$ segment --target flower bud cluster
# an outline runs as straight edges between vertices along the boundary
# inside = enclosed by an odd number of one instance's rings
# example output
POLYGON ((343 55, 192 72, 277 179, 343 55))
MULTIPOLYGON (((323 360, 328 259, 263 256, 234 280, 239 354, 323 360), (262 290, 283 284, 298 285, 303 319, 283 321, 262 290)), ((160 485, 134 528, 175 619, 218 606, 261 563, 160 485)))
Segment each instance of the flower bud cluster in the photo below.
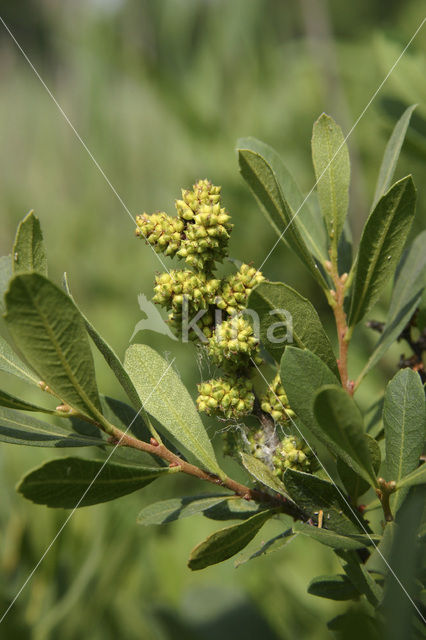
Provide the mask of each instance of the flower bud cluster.
POLYGON ((227 277, 223 280, 220 292, 215 302, 218 308, 226 311, 229 315, 233 315, 246 308, 249 295, 251 291, 254 287, 265 279, 261 273, 253 267, 246 264, 242 264, 238 272, 227 277))
POLYGON ((230 375, 222 378, 213 379, 198 385, 199 395, 197 399, 198 409, 210 415, 222 415, 226 418, 230 419, 232 418, 237 419, 252 412, 254 401, 254 395, 252 391, 252 384, 248 379, 243 379, 230 375))
POLYGON ((208 180, 201 180, 193 185, 193 190, 182 190, 182 199, 175 202, 178 217, 171 217, 162 212, 151 215, 144 214, 136 217, 137 224, 136 235, 143 238, 153 247, 155 251, 172 257, 176 255, 186 261, 188 265, 199 270, 211 269, 216 261, 221 261, 227 254, 227 245, 233 225, 230 222, 230 216, 221 205, 220 187, 212 185, 208 180))
POLYGON ((188 339, 201 339, 199 333, 193 329, 194 321, 207 339, 206 349, 213 362, 225 370, 224 376, 199 385, 198 409, 207 413, 221 415, 228 419, 236 419, 252 412, 254 401, 253 385, 249 378, 249 369, 253 367, 252 359, 259 365, 262 361, 259 355, 259 342, 250 323, 241 313, 247 306, 248 297, 253 287, 264 279, 261 273, 244 263, 236 273, 221 280, 213 278, 215 263, 226 257, 229 238, 233 227, 228 212, 221 205, 221 188, 206 180, 200 180, 193 185, 193 190, 182 190, 182 198, 175 202, 177 217, 173 218, 163 213, 138 215, 136 235, 144 238, 156 251, 172 257, 176 256, 185 260, 189 268, 161 274, 156 277, 153 301, 169 310, 169 325, 177 334, 185 327, 184 318, 192 326, 188 339), (221 314, 225 318, 219 323, 221 314))
POLYGON ((236 369, 251 366, 251 357, 257 363, 261 362, 259 355, 259 340, 254 334, 252 326, 241 314, 233 317, 218 324, 207 345, 208 354, 216 365, 229 369, 236 369))
POLYGON ((286 469, 290 469, 307 472, 311 472, 315 466, 315 456, 312 450, 302 438, 298 436, 291 435, 285 436, 275 451, 272 460, 274 467, 274 473, 279 476, 283 474, 286 469))
POLYGON ((231 229, 230 216, 219 204, 202 204, 194 211, 182 201, 177 201, 178 214, 187 221, 189 216, 193 216, 185 227, 184 237, 177 255, 185 260, 192 267, 200 269, 210 266, 216 261, 221 261, 227 254, 227 248, 231 229), (181 203, 186 206, 183 210, 181 203))
POLYGON ((173 270, 168 273, 164 273, 157 276, 155 281, 153 301, 163 306, 176 312, 181 310, 186 299, 189 312, 193 312, 208 308, 213 303, 221 281, 217 279, 208 279, 204 273, 195 273, 189 270, 173 270))
POLYGON ((262 410, 267 413, 269 413, 277 424, 283 424, 296 414, 290 409, 290 408, 287 396, 283 387, 279 373, 277 373, 266 392, 260 400, 262 410))
POLYGON ((267 446, 267 440, 266 435, 263 429, 259 429, 249 433, 247 438, 249 446, 249 453, 255 457, 263 461, 266 456, 265 454, 268 449, 267 446))
POLYGON ((143 238, 152 246, 157 253, 163 253, 168 256, 173 257, 177 252, 181 245, 181 235, 184 229, 184 222, 178 218, 169 216, 163 212, 150 215, 145 213, 136 217, 137 228, 135 232, 136 236, 143 238))

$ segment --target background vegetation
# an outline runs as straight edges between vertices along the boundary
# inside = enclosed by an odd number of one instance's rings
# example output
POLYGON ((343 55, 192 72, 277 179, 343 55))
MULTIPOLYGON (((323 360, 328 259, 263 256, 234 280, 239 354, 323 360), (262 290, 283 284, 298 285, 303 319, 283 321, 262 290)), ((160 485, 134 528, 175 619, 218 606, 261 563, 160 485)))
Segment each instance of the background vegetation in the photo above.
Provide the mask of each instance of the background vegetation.
MULTIPOLYGON (((236 138, 252 134, 277 148, 306 193, 314 182, 309 156, 312 121, 326 110, 347 133, 423 18, 420 0, 346 3, 306 0, 295 3, 272 0, 98 0, 55 3, 44 0, 20 0, 4 7, 1 14, 132 214, 161 209, 173 214, 173 200, 196 179, 206 177, 223 186, 223 198, 237 225, 231 241, 231 256, 260 265, 276 240, 239 175, 234 148, 236 138)), ((134 518, 147 499, 142 491, 116 502, 82 510, 74 515, 3 624, 4 637, 71 640, 79 638, 168 639, 223 638, 325 638, 331 636, 324 623, 346 607, 305 593, 310 578, 336 569, 333 553, 307 539, 297 539, 284 552, 234 569, 232 561, 193 575, 184 564, 192 546, 215 528, 203 519, 181 520, 159 530, 137 527, 134 518)), ((152 252, 133 237, 134 224, 7 33, 0 24, 0 202, 1 220, 0 255, 9 254, 18 220, 32 207, 41 219, 50 260, 50 274, 57 279, 67 270, 75 297, 102 334, 123 354, 140 314, 137 293, 151 295, 153 276, 160 266, 152 252)), ((352 166, 351 222, 356 238, 367 215, 387 135, 406 104, 418 103, 396 177, 412 172, 419 191, 417 230, 425 223, 426 199, 422 177, 426 152, 426 38, 421 32, 349 138, 352 166)), ((14 493, 14 484, 26 469, 53 455, 49 451, 0 446, 0 614, 17 591, 68 515, 30 504, 14 493)), ((290 253, 278 246, 263 269, 270 280, 281 278, 328 311, 314 282, 290 253)), ((177 357, 176 366, 191 389, 200 378, 195 351, 147 331, 135 337, 177 357)), ((358 397, 366 406, 380 395, 386 377, 394 371, 403 345, 394 346, 358 397)), ((375 339, 367 328, 358 330, 350 369, 355 376, 375 339)), ((98 359, 102 391, 118 395, 111 376, 98 359)), ((151 490, 166 498, 171 491, 158 480, 151 490)), ((178 478, 176 492, 191 491, 187 480, 178 478)), ((381 319, 381 306, 377 306, 373 318, 381 319)), ((274 534, 273 521, 264 532, 274 534)))

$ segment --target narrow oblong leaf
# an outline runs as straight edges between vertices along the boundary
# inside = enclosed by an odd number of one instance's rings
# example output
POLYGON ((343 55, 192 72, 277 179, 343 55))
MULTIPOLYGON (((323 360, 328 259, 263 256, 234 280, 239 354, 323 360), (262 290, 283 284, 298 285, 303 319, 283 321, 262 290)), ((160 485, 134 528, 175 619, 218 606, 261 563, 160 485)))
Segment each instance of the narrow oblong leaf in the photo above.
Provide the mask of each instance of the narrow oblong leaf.
POLYGON ((259 459, 246 453, 240 453, 243 465, 250 474, 252 476, 259 482, 284 496, 288 497, 285 491, 284 485, 277 476, 273 474, 272 470, 259 459))
MULTIPOLYGON (((407 368, 399 371, 389 383, 386 389, 383 415, 386 449, 386 476, 388 480, 394 480, 399 486, 401 480, 416 469, 419 464, 419 459, 424 445, 426 421, 425 394, 419 374, 407 368)), ((398 492, 395 499, 399 507, 407 492, 398 492)))
POLYGON ((407 487, 419 485, 426 484, 426 464, 423 464, 409 474, 403 477, 397 484, 397 488, 407 487))
POLYGON ((235 567, 238 567, 253 559, 281 550, 298 535, 294 533, 292 529, 289 529, 265 542, 262 542, 258 550, 253 553, 249 556, 243 557, 239 559, 235 562, 235 567))
POLYGON ((142 404, 138 394, 134 386, 119 357, 111 347, 98 332, 78 306, 75 301, 70 290, 67 275, 68 274, 64 273, 64 286, 65 290, 74 303, 84 322, 88 333, 96 346, 115 375, 118 381, 127 395, 133 406, 137 409, 141 408, 142 404))
POLYGON ((324 290, 328 288, 326 281, 322 275, 302 237, 297 223, 296 212, 292 211, 281 189, 277 175, 278 171, 276 166, 280 161, 278 154, 271 148, 257 140, 247 138, 238 141, 237 146, 240 171, 279 237, 288 244, 309 270, 313 276, 324 290))
POLYGON ((411 116, 417 105, 410 105, 404 112, 396 124, 389 140, 386 146, 382 162, 380 169, 373 200, 373 208, 388 189, 391 183, 410 121, 411 116))
POLYGON ((338 380, 327 365, 316 355, 309 351, 287 346, 283 355, 280 366, 280 376, 291 407, 306 428, 317 437, 323 435, 314 415, 313 406, 316 391, 324 385, 332 384, 339 384, 338 380))
POLYGON ((221 502, 204 511, 203 515, 207 518, 213 520, 218 521, 241 520, 245 520, 262 510, 262 507, 256 503, 238 499, 229 499, 221 502))
POLYGON ((269 518, 270 519, 275 512, 271 510, 265 510, 240 523, 235 524, 220 530, 214 533, 194 548, 191 553, 188 564, 189 568, 193 570, 199 570, 211 565, 221 562, 230 558, 247 546, 269 518))
POLYGON ((358 324, 380 297, 388 281, 392 276, 400 257, 414 218, 415 211, 416 193, 411 176, 407 176, 393 185, 389 191, 381 198, 367 220, 361 239, 356 263, 351 304, 348 319, 348 323, 351 327, 358 324))
POLYGON ((275 359, 279 360, 286 346, 289 342, 302 349, 308 349, 320 357, 337 376, 338 374, 337 363, 331 344, 314 307, 309 301, 292 288, 282 283, 265 282, 260 284, 251 292, 248 303, 248 307, 256 311, 260 319, 260 337, 265 347, 275 359))
POLYGON ((144 526, 165 524, 184 518, 203 513, 213 507, 225 501, 236 500, 228 495, 221 494, 211 495, 191 496, 161 501, 150 505, 141 510, 137 518, 137 523, 144 526))
MULTIPOLYGON (((292 214, 296 216, 295 221, 302 237, 311 253, 322 263, 329 258, 328 253, 327 235, 323 219, 318 210, 311 206, 312 197, 304 198, 296 182, 277 152, 268 145, 252 137, 248 137, 237 141, 237 149, 248 149, 262 156, 272 169, 274 176, 283 196, 287 202, 292 214)), ((284 226, 280 232, 284 231, 284 226)))
POLYGON ((395 279, 392 295, 386 320, 386 325, 404 309, 415 296, 420 297, 426 286, 426 229, 417 236, 404 253, 396 270, 395 279))
POLYGON ((40 447, 73 447, 96 446, 109 444, 106 441, 81 434, 70 432, 70 430, 56 425, 45 423, 35 418, 31 415, 26 415, 16 410, 5 408, 0 408, 0 441, 6 443, 40 447))
POLYGON ((29 383, 38 385, 39 380, 35 374, 17 355, 7 341, 0 335, 0 371, 16 376, 29 383))
POLYGON ((317 189, 321 210, 325 220, 329 237, 336 246, 342 231, 348 208, 349 196, 350 168, 349 155, 343 134, 340 128, 331 117, 323 113, 318 120, 314 123, 312 139, 312 155, 317 184, 317 189))
POLYGON ((37 272, 47 277, 47 258, 41 229, 39 219, 35 216, 33 211, 30 211, 24 219, 19 224, 13 248, 13 271, 15 275, 20 273, 29 272, 37 272))
POLYGON ((357 473, 373 486, 377 486, 377 480, 370 455, 369 449, 365 435, 363 419, 358 407, 352 397, 341 387, 333 385, 328 385, 318 390, 314 402, 314 414, 322 432, 321 440, 337 457, 341 459, 357 473))
POLYGON ((5 317, 12 337, 30 365, 44 382, 65 402, 73 408, 98 419, 102 418, 100 402, 97 389, 93 359, 83 321, 70 298, 54 284, 40 274, 34 273, 15 276, 6 295, 7 312, 5 317))
MULTIPOLYGON (((376 345, 373 352, 358 378, 357 385, 380 359, 397 339, 419 306, 426 286, 426 230, 418 235, 403 255, 397 268, 393 290, 390 304, 385 322, 385 328, 376 345)), ((419 325, 419 331, 423 330, 419 325)))
POLYGON ((146 467, 117 464, 109 462, 106 465, 103 461, 69 457, 50 461, 31 471, 23 477, 17 487, 18 492, 31 501, 54 508, 61 508, 72 509, 113 500, 142 488, 150 483, 161 475, 170 473, 169 469, 164 467, 146 467))
POLYGON ((0 259, 0 312, 4 312, 4 295, 8 287, 8 284, 13 275, 12 264, 12 258, 9 254, 8 256, 1 256, 0 259))
POLYGON ((335 485, 316 476, 291 469, 286 469, 284 476, 284 483, 287 491, 299 507, 312 517, 316 517, 319 511, 323 511, 323 522, 327 528, 343 535, 362 533, 361 518, 353 511, 335 485))
POLYGON ((376 607, 381 600, 383 595, 382 588, 376 582, 370 574, 365 565, 359 562, 359 557, 354 550, 349 550, 345 551, 336 551, 337 555, 341 559, 343 568, 350 581, 359 592, 364 594, 369 602, 375 607, 376 607))
MULTIPOLYGON (((340 458, 337 461, 337 470, 340 478, 352 502, 356 504, 359 496, 362 496, 370 487, 370 483, 365 480, 358 474, 340 458)), ((381 451, 378 443, 374 438, 367 434, 364 435, 370 455, 374 471, 377 475, 379 471, 381 463, 381 451)))
POLYGON ((308 585, 307 592, 312 595, 338 601, 344 601, 356 598, 359 594, 359 593, 346 575, 322 575, 314 578, 308 585))
POLYGON ((0 389, 0 406, 25 411, 36 412, 40 412, 50 414, 55 414, 57 413, 55 409, 51 409, 33 404, 20 399, 0 389))
POLYGON ((386 568, 387 579, 385 581, 384 595, 382 609, 386 623, 385 638, 399 639, 410 635, 407 631, 413 623, 417 623, 418 633, 411 633, 412 637, 420 638, 424 636, 425 619, 420 623, 420 617, 422 613, 422 596, 424 596, 424 541, 419 541, 418 534, 425 520, 425 507, 426 489, 422 487, 412 487, 397 516, 389 559, 389 564, 386 568), (410 598, 404 598, 402 602, 400 585, 393 579, 396 574, 402 584, 406 586, 410 598), (418 605, 417 612, 412 605, 413 600, 418 605))
POLYGON ((296 522, 293 526, 293 531, 312 538, 325 545, 337 550, 347 550, 364 548, 373 545, 381 538, 377 536, 372 537, 364 534, 350 535, 342 535, 328 529, 320 528, 300 522, 296 522))
POLYGON ((223 477, 223 473, 216 460, 213 447, 190 395, 177 374, 157 352, 147 345, 133 344, 126 352, 124 365, 139 395, 141 401, 147 412, 151 415, 174 437, 189 451, 210 470, 223 477))

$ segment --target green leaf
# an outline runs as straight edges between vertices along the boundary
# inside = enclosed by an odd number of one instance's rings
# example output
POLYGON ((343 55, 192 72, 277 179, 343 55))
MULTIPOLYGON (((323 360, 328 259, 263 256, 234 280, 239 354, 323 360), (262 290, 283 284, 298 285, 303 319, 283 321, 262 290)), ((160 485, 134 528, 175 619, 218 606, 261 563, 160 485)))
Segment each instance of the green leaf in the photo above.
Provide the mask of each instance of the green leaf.
MULTIPOLYGON (((296 215, 296 224, 310 252, 322 263, 328 259, 327 235, 323 220, 318 210, 311 206, 312 197, 305 198, 291 174, 276 151, 268 145, 252 137, 240 139, 237 143, 237 149, 249 150, 264 158, 272 170, 283 197, 287 202, 292 215, 296 215)), ((277 232, 284 231, 283 221, 278 221, 278 228, 273 225, 277 232)))
POLYGON ((12 444, 20 444, 28 446, 47 447, 77 447, 106 445, 106 441, 84 435, 77 434, 70 431, 57 425, 44 423, 30 415, 26 415, 12 409, 0 408, 0 441, 12 444))
POLYGON ((248 307, 256 311, 260 319, 260 336, 263 344, 275 359, 279 360, 286 346, 285 338, 289 336, 292 343, 302 349, 308 349, 320 357, 337 376, 338 374, 336 359, 330 342, 325 332, 315 308, 309 301, 292 288, 282 283, 265 282, 258 285, 249 296, 248 307))
POLYGON ((241 453, 241 459, 244 467, 255 479, 264 485, 284 496, 288 497, 283 484, 278 477, 274 475, 271 469, 261 461, 253 456, 246 453, 241 453))
POLYGON ((316 355, 309 351, 287 346, 281 360, 280 375, 291 407, 307 429, 316 436, 322 437, 323 433, 316 421, 313 411, 313 405, 316 391, 324 385, 332 384, 339 384, 338 380, 327 365, 316 355))
POLYGON ((422 487, 414 487, 410 491, 408 496, 397 515, 394 531, 386 574, 383 603, 381 608, 386 622, 386 630, 385 637, 394 640, 405 637, 418 638, 424 637, 424 623, 419 625, 419 634, 407 632, 415 621, 420 622, 420 617, 424 612, 423 605, 425 568, 424 559, 424 542, 419 541, 418 533, 424 519, 426 499, 426 489, 422 487), (401 591, 401 583, 404 587, 405 594, 401 591), (394 579, 396 575, 400 582, 394 579))
MULTIPOLYGON (((237 146, 239 158, 240 171, 259 203, 281 240, 287 243, 305 265, 323 289, 328 290, 329 288, 324 278, 321 274, 311 254, 302 237, 296 217, 286 199, 279 182, 280 161, 278 154, 268 146, 255 139, 246 138, 238 141, 237 146)), ((323 252, 318 248, 314 253, 319 254, 323 252)), ((316 239, 312 235, 310 245, 316 239)), ((305 225, 305 231, 311 231, 305 225)))
POLYGON ((137 518, 137 523, 144 526, 164 524, 202 513, 217 505, 230 500, 237 500, 232 496, 221 494, 183 497, 157 502, 146 507, 140 512, 137 518))
MULTIPOLYGON (((426 421, 425 394, 419 374, 407 368, 399 371, 389 383, 386 389, 383 416, 385 432, 386 452, 386 480, 394 480, 399 486, 401 480, 417 468, 419 464, 419 459, 424 445, 426 421)), ((394 509, 398 509, 406 495, 405 491, 396 493, 394 509)))
POLYGON ((373 486, 377 486, 377 481, 365 435, 363 418, 355 402, 343 388, 333 385, 327 385, 317 392, 314 402, 314 413, 317 421, 322 431, 321 440, 337 457, 341 459, 365 480, 373 486))
POLYGON ((274 515, 274 511, 270 510, 266 510, 259 513, 244 521, 222 529, 214 533, 194 548, 191 553, 188 564, 189 568, 193 570, 199 570, 211 565, 221 562, 230 558, 247 546, 268 519, 274 515))
POLYGON ((362 518, 353 512, 336 486, 311 474, 288 469, 284 473, 284 484, 288 493, 297 505, 313 517, 322 509, 324 525, 329 529, 343 535, 358 534, 362 529, 362 518))
POLYGON ((397 488, 407 487, 419 485, 426 484, 426 464, 424 463, 419 467, 409 474, 403 477, 397 484, 397 488))
POLYGON ((217 473, 220 477, 224 476, 216 460, 213 448, 203 424, 190 395, 178 375, 160 355, 150 347, 146 345, 133 344, 126 352, 124 365, 139 395, 141 401, 147 412, 157 420, 174 437, 189 451, 211 471, 217 473))
POLYGON ((371 572, 383 575, 387 573, 387 563, 389 562, 391 549, 393 543, 395 531, 395 521, 387 523, 383 531, 382 539, 379 545, 372 552, 366 563, 367 568, 371 572))
POLYGON ((418 305, 417 318, 417 326, 420 332, 425 331, 426 327, 426 290, 424 290, 418 305))
POLYGON ((56 410, 38 406, 20 399, 0 389, 0 406, 6 407, 19 410, 35 412, 40 412, 50 414, 57 414, 56 410))
POLYGON ((12 259, 10 255, 0 257, 0 313, 4 312, 4 295, 8 287, 9 282, 12 277, 13 273, 12 268, 12 259))
POLYGON ((268 555, 271 553, 282 550, 287 544, 293 540, 297 535, 291 529, 289 529, 274 537, 266 542, 262 542, 258 550, 250 555, 239 559, 234 563, 236 568, 249 561, 262 556, 268 555))
POLYGON ((314 578, 308 585, 307 592, 312 595, 338 601, 344 601, 354 599, 358 596, 358 592, 346 575, 322 575, 314 578))
POLYGON ((351 229, 349 223, 348 218, 346 218, 339 241, 338 246, 338 271, 340 274, 349 273, 352 266, 353 258, 353 242, 351 229))
POLYGON ((372 209, 388 189, 391 183, 396 167, 400 153, 405 137, 412 113, 417 105, 412 105, 406 109, 401 117, 396 124, 389 140, 386 146, 376 186, 372 209))
POLYGON ((349 197, 350 169, 349 155, 343 134, 340 128, 331 117, 323 113, 318 120, 314 123, 312 141, 312 154, 317 184, 317 189, 321 210, 325 220, 329 236, 337 247, 338 240, 341 234, 347 213, 349 197))
POLYGON ((47 258, 41 229, 39 219, 35 216, 33 211, 30 211, 24 219, 19 224, 13 248, 13 271, 15 275, 26 272, 36 272, 47 277, 47 258))
POLYGON ((0 336, 0 370, 18 377, 24 380, 25 382, 38 385, 39 380, 26 364, 20 359, 2 336, 0 336))
POLYGON ((30 365, 44 382, 66 403, 76 410, 89 415, 97 419, 102 418, 99 398, 96 383, 93 359, 83 321, 70 298, 55 285, 40 274, 33 273, 15 276, 6 295, 7 312, 5 317, 12 337, 30 365))
POLYGON ((369 359, 357 380, 357 386, 362 379, 380 359, 397 339, 419 305, 426 285, 426 252, 424 248, 426 244, 426 231, 422 231, 416 238, 404 254, 397 268, 391 300, 385 324, 385 328, 369 359))
POLYGON ((395 269, 400 257, 414 217, 415 210, 416 192, 411 176, 407 176, 396 183, 379 201, 369 217, 364 228, 361 240, 356 263, 352 298, 348 321, 349 326, 353 326, 360 322, 365 315, 378 300, 395 269))
POLYGON ((368 536, 364 534, 352 535, 350 536, 342 535, 328 529, 321 528, 300 522, 296 522, 293 526, 293 531, 312 538, 325 545, 337 550, 354 550, 371 546, 375 541, 381 539, 376 536, 368 536))
POLYGON ((341 559, 343 568, 350 581, 359 592, 364 594, 372 606, 376 607, 382 598, 382 590, 372 577, 365 566, 361 563, 356 551, 350 550, 346 551, 336 551, 337 555, 341 559))
POLYGON ((110 501, 133 492, 144 487, 160 476, 171 472, 167 468, 134 466, 110 463, 106 464, 102 461, 69 457, 50 461, 31 471, 20 481, 17 490, 26 498, 38 504, 42 504, 50 507, 71 509, 110 501))
POLYGON ((412 301, 413 297, 420 296, 426 286, 426 230, 423 230, 414 240, 404 253, 397 268, 393 290, 386 321, 386 325, 390 323, 391 319, 395 317, 412 301))
POLYGON ((255 502, 235 499, 232 496, 231 499, 221 502, 207 510, 203 514, 206 518, 217 521, 240 520, 244 520, 252 516, 256 513, 262 510, 262 507, 255 502))
MULTIPOLYGON (((359 496, 362 496, 370 487, 370 483, 365 480, 360 476, 340 458, 337 461, 337 471, 352 502, 356 504, 359 496)), ((374 471, 376 475, 379 471, 381 463, 381 454, 379 445, 376 440, 367 434, 365 436, 374 471)))
POLYGON ((380 640, 381 636, 378 630, 378 624, 377 619, 366 613, 364 603, 362 602, 350 607, 349 611, 343 614, 339 614, 327 622, 327 628, 331 631, 335 632, 335 637, 340 639, 351 640, 357 640, 361 637, 367 640, 380 640))
POLYGON ((69 285, 66 272, 64 275, 64 288, 74 303, 84 322, 88 333, 96 346, 115 375, 118 381, 127 395, 133 406, 137 409, 141 408, 142 404, 138 394, 133 384, 120 359, 116 353, 97 331, 80 309, 76 303, 70 291, 69 285))

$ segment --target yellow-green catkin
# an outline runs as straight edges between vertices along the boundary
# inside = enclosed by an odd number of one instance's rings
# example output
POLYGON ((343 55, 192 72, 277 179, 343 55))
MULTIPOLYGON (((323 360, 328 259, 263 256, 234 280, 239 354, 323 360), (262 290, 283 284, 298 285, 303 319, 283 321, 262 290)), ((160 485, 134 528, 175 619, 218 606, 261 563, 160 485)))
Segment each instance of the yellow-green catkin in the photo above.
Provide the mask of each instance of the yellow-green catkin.
POLYGON ((277 374, 260 400, 262 410, 270 414, 276 423, 282 425, 295 415, 290 407, 279 373, 277 374))
POLYGON ((136 235, 146 240, 156 251, 171 257, 178 257, 186 262, 186 269, 174 270, 156 276, 153 301, 168 310, 168 323, 177 335, 186 327, 189 332, 188 339, 201 341, 212 362, 223 369, 223 376, 199 385, 198 407, 200 411, 221 416, 227 419, 237 419, 252 413, 255 399, 250 374, 254 362, 261 365, 259 342, 249 321, 242 313, 247 307, 249 294, 265 277, 249 264, 242 264, 237 272, 220 280, 214 274, 217 263, 227 256, 229 239, 233 226, 228 212, 221 202, 221 188, 204 179, 196 182, 191 189, 182 189, 182 197, 175 201, 177 216, 172 218, 162 211, 149 215, 145 213, 137 217, 136 235), (202 336, 194 327, 195 320, 202 336))
POLYGON ((178 218, 169 216, 163 212, 150 215, 145 213, 136 217, 137 228, 135 232, 136 236, 145 239, 147 243, 151 245, 157 253, 164 253, 165 255, 173 257, 181 247, 181 238, 184 228, 184 222, 178 218))
POLYGON ((293 435, 289 435, 284 437, 276 449, 272 459, 275 474, 280 476, 288 469, 307 472, 311 472, 315 466, 316 459, 312 450, 308 445, 301 437, 293 435))
POLYGON ((225 368, 238 369, 252 366, 252 359, 257 363, 261 362, 259 355, 259 340, 254 334, 251 324, 242 316, 236 316, 228 320, 224 321, 219 324, 207 344, 207 351, 209 355, 214 363, 225 368))
POLYGON ((175 204, 179 219, 185 223, 181 244, 177 254, 181 258, 185 260, 189 266, 199 270, 213 269, 214 262, 223 260, 227 253, 228 242, 233 225, 230 222, 230 215, 221 204, 221 187, 213 185, 209 180, 200 180, 193 185, 193 190, 182 190, 182 199, 176 200, 175 204))
POLYGON ((216 379, 212 379, 198 385, 198 392, 197 405, 199 410, 210 415, 218 415, 228 419, 238 419, 251 413, 253 408, 254 400, 253 388, 250 380, 230 375, 216 379))
POLYGON ((237 273, 228 276, 223 280, 221 288, 215 302, 217 307, 223 310, 229 315, 233 315, 241 311, 247 307, 248 298, 250 293, 254 287, 265 279, 261 273, 253 267, 247 264, 242 264, 237 273))

